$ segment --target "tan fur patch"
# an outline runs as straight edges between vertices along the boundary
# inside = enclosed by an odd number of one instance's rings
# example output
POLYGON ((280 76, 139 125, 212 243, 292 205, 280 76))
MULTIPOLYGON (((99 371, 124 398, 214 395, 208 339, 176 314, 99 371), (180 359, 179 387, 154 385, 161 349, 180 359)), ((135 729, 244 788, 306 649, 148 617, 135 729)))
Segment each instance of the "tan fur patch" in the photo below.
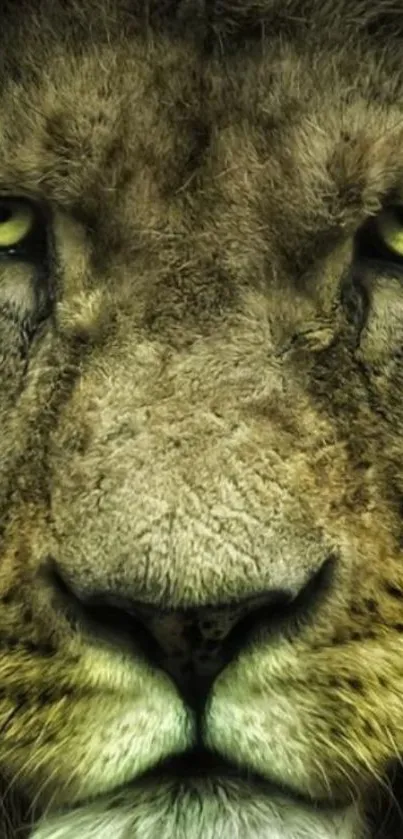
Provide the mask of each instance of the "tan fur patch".
POLYGON ((358 235, 387 202, 400 203, 403 187, 402 51, 403 11, 392 1, 235 0, 163 2, 25 0, 20 5, 0 1, 0 202, 13 195, 33 201, 46 253, 27 240, 26 249, 0 253, 0 645, 0 780, 6 794, 0 834, 13 839, 22 825, 33 839, 91 839, 116 833, 116 839, 162 839, 162 821, 171 838, 200 837, 385 839, 398 835, 398 809, 388 805, 399 796, 399 768, 403 747, 403 578, 401 522, 403 479, 402 267, 379 251, 360 249, 358 235), (223 666, 196 713, 171 676, 176 639, 188 663, 202 654, 223 666), (232 765, 231 772, 178 782, 163 766, 177 754, 208 748, 232 765), (256 603, 273 593, 280 598, 240 634, 230 660, 213 643, 217 629, 220 645, 256 603), (166 654, 164 669, 151 660, 128 616, 133 610, 166 654), (98 598, 100 610, 87 621, 90 598, 98 598), (108 598, 129 607, 107 611, 108 598), (215 625, 203 626, 207 610, 215 625))

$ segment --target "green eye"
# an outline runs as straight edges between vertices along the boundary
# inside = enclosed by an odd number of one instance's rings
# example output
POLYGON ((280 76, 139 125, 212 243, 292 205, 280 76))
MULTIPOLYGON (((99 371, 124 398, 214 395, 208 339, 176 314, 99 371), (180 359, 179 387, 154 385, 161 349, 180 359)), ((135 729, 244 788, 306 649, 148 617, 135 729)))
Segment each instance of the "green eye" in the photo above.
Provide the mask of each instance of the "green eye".
POLYGON ((0 249, 9 249, 18 246, 28 235, 34 227, 35 219, 35 213, 33 207, 28 201, 0 198, 0 249))
POLYGON ((403 257, 403 206, 397 205, 393 207, 385 208, 376 219, 376 227, 377 233, 384 247, 396 255, 403 257))

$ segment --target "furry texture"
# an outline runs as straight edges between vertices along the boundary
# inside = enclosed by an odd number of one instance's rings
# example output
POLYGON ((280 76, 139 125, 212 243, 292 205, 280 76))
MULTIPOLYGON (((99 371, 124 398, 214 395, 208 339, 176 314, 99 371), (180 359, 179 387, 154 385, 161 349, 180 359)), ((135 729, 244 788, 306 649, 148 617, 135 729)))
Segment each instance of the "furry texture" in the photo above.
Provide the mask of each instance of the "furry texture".
POLYGON ((388 839, 400 831, 398 767, 403 750, 402 373, 403 301, 401 269, 357 257, 355 233, 392 193, 396 202, 403 189, 403 12, 396 0, 231 0, 39 2, 0 2, 0 194, 29 196, 41 205, 39 222, 48 239, 46 260, 40 265, 9 257, 0 261, 0 520, 0 778, 4 793, 0 835, 9 839, 105 839, 269 839, 388 839), (331 573, 301 622, 280 629, 267 620, 217 678, 198 719, 164 671, 149 665, 129 631, 117 637, 69 621, 53 569, 82 593, 104 592, 177 610, 227 603, 270 590, 300 591, 331 557, 331 573), (245 770, 244 775, 173 780, 154 768, 160 761, 200 740, 245 770))

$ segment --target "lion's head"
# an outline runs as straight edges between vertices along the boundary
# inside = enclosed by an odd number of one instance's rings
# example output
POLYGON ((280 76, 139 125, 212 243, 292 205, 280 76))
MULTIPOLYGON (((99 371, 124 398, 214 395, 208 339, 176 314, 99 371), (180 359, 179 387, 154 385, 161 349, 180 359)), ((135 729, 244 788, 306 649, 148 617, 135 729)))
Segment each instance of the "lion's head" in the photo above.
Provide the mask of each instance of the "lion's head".
POLYGON ((1 836, 41 839, 356 839, 392 835, 399 828, 384 813, 398 797, 398 768, 403 748, 403 556, 402 552, 403 444, 403 13, 392 0, 230 0, 207 3, 200 0, 29 0, 0 2, 0 417, 1 421, 0 718, 1 836))

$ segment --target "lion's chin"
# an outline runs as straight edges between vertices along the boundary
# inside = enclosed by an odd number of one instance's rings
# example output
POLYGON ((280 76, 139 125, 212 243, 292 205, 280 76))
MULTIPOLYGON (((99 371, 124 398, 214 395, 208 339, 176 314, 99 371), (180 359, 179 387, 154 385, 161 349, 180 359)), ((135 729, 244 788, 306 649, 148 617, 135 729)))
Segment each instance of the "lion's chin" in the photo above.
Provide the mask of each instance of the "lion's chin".
POLYGON ((280 793, 264 791, 252 782, 232 776, 208 775, 199 772, 186 778, 170 776, 165 773, 158 778, 137 781, 120 791, 86 803, 72 810, 55 813, 42 821, 31 834, 30 839, 120 839, 222 839, 313 839, 365 839, 367 835, 359 809, 353 805, 338 809, 316 807, 293 799, 280 793))

